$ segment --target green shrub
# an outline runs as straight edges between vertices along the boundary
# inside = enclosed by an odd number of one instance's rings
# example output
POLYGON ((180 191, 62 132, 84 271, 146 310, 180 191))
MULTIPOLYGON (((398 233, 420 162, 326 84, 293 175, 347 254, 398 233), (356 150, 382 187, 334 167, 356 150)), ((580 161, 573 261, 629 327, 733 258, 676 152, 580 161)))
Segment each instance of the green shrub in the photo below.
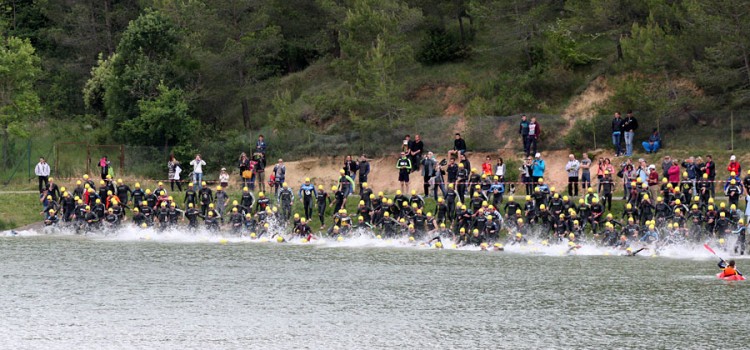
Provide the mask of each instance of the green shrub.
POLYGON ((421 44, 416 54, 416 60, 421 63, 427 65, 432 65, 463 60, 469 56, 470 51, 468 47, 460 42, 460 40, 456 35, 452 34, 441 28, 436 28, 428 31, 421 44))

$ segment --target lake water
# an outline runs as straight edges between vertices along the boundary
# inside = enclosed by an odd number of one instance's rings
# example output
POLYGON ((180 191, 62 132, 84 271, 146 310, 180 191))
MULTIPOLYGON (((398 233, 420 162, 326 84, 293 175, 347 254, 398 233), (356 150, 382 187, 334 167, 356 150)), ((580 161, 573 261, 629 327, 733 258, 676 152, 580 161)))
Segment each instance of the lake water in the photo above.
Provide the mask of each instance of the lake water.
MULTIPOLYGON (((744 282, 729 283, 716 279, 716 259, 701 247, 675 249, 658 256, 623 257, 598 248, 584 248, 575 256, 560 255, 565 247, 510 247, 504 252, 469 250, 438 250, 402 242, 364 239, 296 244, 263 243, 178 232, 164 234, 129 231, 110 237, 48 236, 25 232, 22 236, 0 238, 2 332, 0 347, 10 349, 362 349, 374 348, 461 349, 748 349, 750 340, 750 286, 744 282)), ((738 260, 739 267, 750 270, 748 260, 738 260)))

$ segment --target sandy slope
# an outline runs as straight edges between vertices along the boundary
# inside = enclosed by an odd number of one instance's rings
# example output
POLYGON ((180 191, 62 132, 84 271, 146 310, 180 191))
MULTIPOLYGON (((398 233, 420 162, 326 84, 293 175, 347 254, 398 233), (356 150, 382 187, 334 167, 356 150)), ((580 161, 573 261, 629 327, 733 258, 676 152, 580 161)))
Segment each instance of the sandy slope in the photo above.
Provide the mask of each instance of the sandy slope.
MULTIPOLYGON (((287 182, 295 187, 303 181, 305 177, 310 177, 315 184, 324 184, 327 188, 336 183, 343 164, 344 157, 325 157, 323 158, 310 158, 298 161, 287 162, 287 182)), ((376 191, 384 190, 393 192, 400 187, 397 179, 398 174, 395 167, 397 155, 371 159, 371 172, 368 183, 376 191)), ((550 151, 541 153, 547 164, 547 179, 552 185, 562 188, 567 182, 567 177, 564 170, 568 155, 568 151, 550 151)), ((493 160, 493 164, 499 155, 506 159, 516 159, 520 162, 522 154, 504 150, 498 153, 475 152, 469 154, 469 159, 473 167, 480 168, 488 154, 493 160)), ((417 172, 411 175, 411 189, 422 189, 422 178, 417 172)), ((508 181, 515 181, 518 179, 508 179, 508 181)), ((438 159, 446 158, 441 155, 438 159)), ((270 166, 267 171, 271 171, 270 166)))

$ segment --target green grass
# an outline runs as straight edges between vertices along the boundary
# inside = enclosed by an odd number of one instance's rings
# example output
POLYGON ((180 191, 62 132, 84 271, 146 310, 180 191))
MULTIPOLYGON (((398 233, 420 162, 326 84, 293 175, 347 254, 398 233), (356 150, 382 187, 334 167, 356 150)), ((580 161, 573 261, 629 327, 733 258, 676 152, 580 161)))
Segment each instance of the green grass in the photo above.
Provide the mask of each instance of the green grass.
POLYGON ((36 222, 41 221, 43 217, 38 213, 43 209, 39 201, 39 197, 37 193, 6 193, 0 192, 0 230, 4 230, 11 229, 27 225, 36 222))

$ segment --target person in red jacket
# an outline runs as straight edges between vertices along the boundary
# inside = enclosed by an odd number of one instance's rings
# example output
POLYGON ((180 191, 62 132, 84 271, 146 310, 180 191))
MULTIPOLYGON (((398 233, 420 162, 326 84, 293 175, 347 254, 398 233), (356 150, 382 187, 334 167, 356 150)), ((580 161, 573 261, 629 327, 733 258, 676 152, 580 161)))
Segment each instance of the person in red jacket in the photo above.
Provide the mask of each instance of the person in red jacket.
POLYGON ((485 162, 481 165, 483 174, 488 176, 488 177, 493 175, 492 173, 493 165, 492 165, 490 156, 487 156, 485 162))
POLYGON ((741 174, 741 167, 740 163, 736 160, 736 156, 735 155, 731 155, 730 157, 730 161, 728 165, 727 170, 730 174, 733 172, 736 174, 741 174))
POLYGON ((678 160, 673 160, 672 165, 668 170, 668 180, 676 189, 679 184, 680 180, 680 167, 677 161, 678 160))

